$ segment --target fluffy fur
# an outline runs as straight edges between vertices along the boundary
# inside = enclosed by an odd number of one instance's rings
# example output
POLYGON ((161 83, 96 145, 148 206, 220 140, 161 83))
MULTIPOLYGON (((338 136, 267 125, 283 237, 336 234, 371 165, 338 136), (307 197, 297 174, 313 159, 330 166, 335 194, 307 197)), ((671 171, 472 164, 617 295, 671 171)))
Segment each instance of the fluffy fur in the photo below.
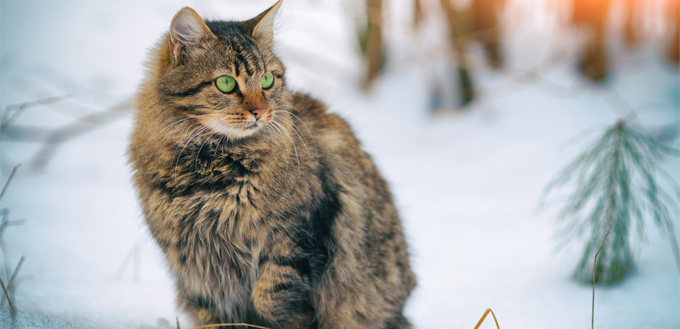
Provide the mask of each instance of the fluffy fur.
POLYGON ((388 186, 344 120, 331 113, 319 101, 287 90, 284 65, 273 53, 272 23, 280 2, 251 20, 243 22, 204 21, 191 8, 184 8, 174 18, 170 29, 151 53, 148 70, 137 95, 136 121, 129 148, 130 161, 134 170, 133 181, 150 231, 162 249, 175 279, 181 307, 199 324, 226 323, 249 323, 275 328, 411 328, 402 314, 403 307, 416 282, 410 266, 401 224, 388 186), (238 89, 226 94, 217 88, 215 79, 225 75, 234 77, 238 89), (263 89, 259 81, 270 71, 275 78, 272 88, 263 89))

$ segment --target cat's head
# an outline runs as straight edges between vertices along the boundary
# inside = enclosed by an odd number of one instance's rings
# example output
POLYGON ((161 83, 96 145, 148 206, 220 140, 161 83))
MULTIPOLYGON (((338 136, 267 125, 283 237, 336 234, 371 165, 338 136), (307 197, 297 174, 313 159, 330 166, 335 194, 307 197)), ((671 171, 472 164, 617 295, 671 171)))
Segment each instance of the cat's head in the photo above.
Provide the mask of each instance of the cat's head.
POLYGON ((252 135, 268 125, 274 118, 276 109, 282 107, 288 93, 285 88, 284 65, 273 53, 273 28, 274 18, 283 1, 278 1, 275 5, 250 20, 240 22, 224 21, 204 21, 193 9, 186 7, 180 10, 172 20, 169 31, 156 52, 155 67, 143 88, 151 88, 161 103, 162 112, 157 115, 172 117, 173 122, 186 117, 183 125, 198 124, 217 134, 236 140, 252 135))

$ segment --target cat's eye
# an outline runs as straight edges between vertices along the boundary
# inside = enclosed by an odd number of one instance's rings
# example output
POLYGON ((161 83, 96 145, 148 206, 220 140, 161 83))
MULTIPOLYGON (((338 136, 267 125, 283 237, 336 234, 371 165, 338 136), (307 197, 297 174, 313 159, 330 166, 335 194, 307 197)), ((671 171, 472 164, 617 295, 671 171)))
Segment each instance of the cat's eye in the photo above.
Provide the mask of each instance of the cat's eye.
POLYGON ((216 86, 221 92, 226 93, 230 93, 234 91, 236 86, 236 82, 234 78, 230 76, 221 76, 215 80, 215 84, 216 86))
POLYGON ((261 85, 262 89, 267 89, 271 88, 274 82, 274 77, 273 73, 269 72, 261 79, 261 85))

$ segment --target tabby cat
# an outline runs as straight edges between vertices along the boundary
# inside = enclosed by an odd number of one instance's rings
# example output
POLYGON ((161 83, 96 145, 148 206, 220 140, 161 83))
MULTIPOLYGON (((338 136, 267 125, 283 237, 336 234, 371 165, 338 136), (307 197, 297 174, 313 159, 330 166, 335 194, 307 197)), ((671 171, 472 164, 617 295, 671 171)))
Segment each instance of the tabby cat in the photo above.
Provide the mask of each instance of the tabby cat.
POLYGON ((151 52, 148 69, 137 95, 135 125, 129 148, 130 161, 134 170, 133 181, 150 231, 164 253, 175 281, 180 305, 196 324, 245 323, 275 328, 411 328, 401 311, 416 282, 410 266, 402 227, 387 184, 344 120, 326 110, 324 104, 307 96, 289 91, 286 85, 285 67, 273 51, 273 23, 280 2, 247 22, 205 21, 191 8, 184 8, 177 13, 168 32, 151 52))

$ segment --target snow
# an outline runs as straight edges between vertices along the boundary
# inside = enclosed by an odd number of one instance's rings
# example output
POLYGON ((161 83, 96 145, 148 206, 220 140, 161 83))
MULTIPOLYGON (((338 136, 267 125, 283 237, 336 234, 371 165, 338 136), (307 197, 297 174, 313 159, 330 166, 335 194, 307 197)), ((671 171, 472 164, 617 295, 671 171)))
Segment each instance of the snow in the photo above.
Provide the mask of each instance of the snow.
MULTIPOLYGON (((355 52, 349 1, 286 0, 276 34, 280 54, 288 64, 290 85, 319 97, 349 121, 391 185, 403 219, 419 284, 405 310, 416 328, 472 328, 487 308, 492 308, 503 328, 584 328, 590 325, 592 287, 572 282, 568 277, 580 254, 574 245, 557 252, 557 214, 560 196, 552 197, 543 211, 536 210, 543 186, 604 127, 629 112, 613 101, 619 94, 629 105, 658 104, 638 117, 646 125, 676 122, 680 116, 680 74, 662 61, 662 38, 650 24, 651 36, 643 46, 629 51, 617 42, 611 47, 616 52, 614 77, 604 86, 594 86, 582 80, 574 70, 579 33, 565 30, 541 9, 547 6, 540 0, 513 0, 505 22, 513 27, 505 46, 511 68, 523 73, 559 54, 564 58, 540 71, 540 78, 520 81, 514 71, 492 72, 475 59, 474 77, 483 95, 471 108, 430 112, 428 87, 433 71, 447 67, 441 55, 426 61, 421 56, 444 45, 438 21, 432 22, 419 33, 408 30, 408 1, 391 1, 388 35, 390 57, 386 71, 368 95, 356 90, 362 68, 355 52)), ((190 327, 175 306, 174 288, 162 255, 147 231, 132 189, 125 151, 132 122, 130 115, 64 144, 44 169, 34 171, 29 165, 40 144, 2 140, 2 183, 15 163, 23 163, 2 201, 12 220, 25 219, 25 224, 8 227, 3 235, 11 266, 26 256, 13 301, 19 312, 15 328, 161 328, 190 327)), ((91 110, 102 110, 131 97, 142 75, 146 51, 167 27, 171 18, 182 6, 189 5, 206 18, 250 18, 269 6, 272 1, 145 1, 2 1, 1 19, 0 106, 69 94, 73 96, 50 106, 30 107, 14 124, 59 128, 91 110)), ((618 286, 596 288, 595 328, 680 328, 680 279, 665 235, 653 224, 647 226, 647 241, 634 244, 638 272, 618 286)), ((662 163, 676 184, 680 179, 679 160, 671 158, 662 163)), ((12 327, 6 302, 0 310, 0 327, 12 327)), ((481 328, 495 327, 489 318, 481 328)), ((475 47, 469 52, 478 57, 482 52, 475 47)))

